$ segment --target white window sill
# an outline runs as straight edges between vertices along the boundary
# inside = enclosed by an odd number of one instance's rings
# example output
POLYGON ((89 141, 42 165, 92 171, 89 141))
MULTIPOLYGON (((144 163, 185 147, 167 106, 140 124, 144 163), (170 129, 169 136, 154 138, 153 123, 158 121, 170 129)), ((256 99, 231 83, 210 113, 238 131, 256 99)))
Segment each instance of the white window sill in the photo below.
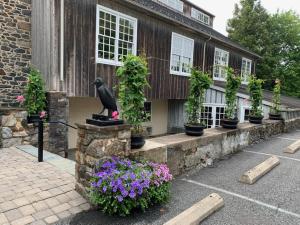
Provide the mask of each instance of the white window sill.
POLYGON ((188 77, 191 76, 191 73, 186 73, 175 71, 170 71, 170 73, 171 75, 184 76, 188 77))
POLYGON ((96 62, 98 64, 102 64, 116 66, 122 66, 123 64, 123 62, 113 61, 109 60, 97 59, 96 62))
POLYGON ((226 82, 226 79, 222 78, 220 78, 214 77, 213 80, 226 82))
POLYGON ((248 82, 242 81, 243 86, 244 85, 248 85, 250 83, 248 82))

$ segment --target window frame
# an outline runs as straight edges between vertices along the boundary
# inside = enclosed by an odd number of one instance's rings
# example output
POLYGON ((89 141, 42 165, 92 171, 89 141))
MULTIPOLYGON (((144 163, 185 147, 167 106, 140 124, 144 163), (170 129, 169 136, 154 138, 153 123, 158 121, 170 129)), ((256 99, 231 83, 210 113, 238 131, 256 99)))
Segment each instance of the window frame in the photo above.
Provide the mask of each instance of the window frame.
POLYGON ((225 116, 226 104, 218 103, 204 103, 203 106, 206 107, 211 107, 212 109, 212 116, 211 121, 212 119, 212 124, 210 128, 212 128, 221 127, 221 123, 220 126, 216 126, 217 124, 216 125, 217 119, 216 115, 217 111, 217 108, 224 108, 224 112, 223 114, 225 118, 225 116))
POLYGON ((152 101, 145 101, 144 104, 144 112, 147 113, 145 110, 146 107, 145 107, 147 103, 150 104, 150 114, 149 112, 150 116, 150 120, 146 120, 142 122, 145 124, 147 124, 152 123, 153 115, 153 109, 152 105, 153 107, 152 101))
MULTIPOLYGON (((215 64, 216 60, 216 52, 219 51, 221 52, 221 58, 225 52, 226 53, 228 54, 227 61, 225 66, 228 67, 229 64, 230 52, 220 48, 216 47, 215 46, 214 58, 213 73, 213 80, 224 81, 226 81, 226 78, 216 77, 215 74, 215 67, 217 66, 224 66, 222 65, 217 65, 215 64)), ((219 68, 220 71, 220 67, 219 68)))
POLYGON ((191 18, 192 18, 204 24, 205 25, 210 26, 211 22, 211 18, 210 16, 195 8, 192 8, 191 11, 191 18), (196 16, 193 15, 195 14, 199 14, 201 15, 202 13, 203 17, 203 21, 196 16), (205 24, 204 17, 207 17, 208 18, 208 22, 206 23, 205 24))
POLYGON ((118 59, 119 43, 119 38, 120 32, 119 34, 120 24, 120 18, 122 18, 133 21, 134 23, 133 39, 132 46, 133 44, 132 50, 132 54, 135 55, 137 54, 137 36, 138 22, 137 18, 132 17, 130 16, 114 10, 103 6, 98 4, 97 3, 96 11, 97 9, 96 16, 96 46, 95 50, 96 56, 95 54, 96 60, 96 64, 104 64, 116 66, 120 66, 124 64, 118 59), (100 17, 100 11, 116 16, 116 29, 115 48, 115 58, 114 60, 110 60, 101 58, 99 58, 99 38, 100 34, 99 30, 100 26, 99 23, 100 17))
MULTIPOLYGON (((191 68, 193 67, 194 53, 194 39, 187 37, 183 35, 179 34, 175 32, 172 32, 171 41, 171 47, 170 64, 170 74, 174 75, 185 76, 190 76, 191 74, 192 73, 188 73, 182 72, 182 63, 180 63, 180 71, 176 71, 172 70, 173 52, 173 37, 176 36, 180 38, 186 39, 187 40, 192 41, 192 45, 191 58, 191 68)), ((182 59, 183 55, 183 46, 181 46, 181 54, 180 56, 182 59)), ((182 44, 184 43, 183 41, 182 44)))
POLYGON ((244 57, 242 59, 241 70, 241 74, 242 84, 247 84, 250 82, 244 80, 246 79, 243 79, 243 71, 244 73, 243 68, 243 61, 246 61, 246 66, 249 61, 250 63, 250 70, 248 76, 247 74, 248 79, 252 72, 252 60, 244 57))
MULTIPOLYGON (((179 12, 183 13, 184 11, 184 2, 181 0, 174 0, 180 2, 181 2, 181 6, 183 6, 179 9, 175 7, 173 7, 173 5, 169 3, 169 0, 158 0, 158 2, 160 2, 169 7, 179 12)), ((177 4, 176 5, 177 7, 177 4)))

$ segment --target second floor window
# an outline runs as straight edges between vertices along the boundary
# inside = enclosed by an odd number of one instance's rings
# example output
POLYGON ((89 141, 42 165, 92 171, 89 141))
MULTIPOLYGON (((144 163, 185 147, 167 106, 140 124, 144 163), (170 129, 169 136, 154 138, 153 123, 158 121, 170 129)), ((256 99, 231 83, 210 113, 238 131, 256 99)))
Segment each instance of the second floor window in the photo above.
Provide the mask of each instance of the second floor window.
POLYGON ((251 74, 252 61, 248 59, 244 58, 242 60, 241 75, 243 84, 244 83, 248 83, 248 79, 251 74))
POLYGON ((137 20, 134 18, 112 10, 98 5, 97 8, 97 21, 96 34, 97 32, 96 41, 96 55, 97 63, 109 64, 114 65, 120 65, 123 57, 129 54, 136 54, 137 32, 137 20))
POLYGON ((180 0, 158 0, 161 2, 173 8, 174 9, 179 10, 177 11, 183 12, 183 2, 180 0))
POLYGON ((220 80, 225 81, 226 79, 227 72, 226 69, 228 67, 229 57, 229 52, 226 51, 218 48, 215 48, 214 65, 213 72, 213 76, 215 80, 220 80))
POLYGON ((191 17, 207 25, 210 25, 210 18, 209 16, 194 8, 192 8, 191 13, 191 17))
POLYGON ((171 74, 180 75, 186 75, 186 76, 190 75, 191 69, 193 65, 194 40, 178 34, 176 33, 172 33, 172 38, 171 55, 170 72, 171 74))

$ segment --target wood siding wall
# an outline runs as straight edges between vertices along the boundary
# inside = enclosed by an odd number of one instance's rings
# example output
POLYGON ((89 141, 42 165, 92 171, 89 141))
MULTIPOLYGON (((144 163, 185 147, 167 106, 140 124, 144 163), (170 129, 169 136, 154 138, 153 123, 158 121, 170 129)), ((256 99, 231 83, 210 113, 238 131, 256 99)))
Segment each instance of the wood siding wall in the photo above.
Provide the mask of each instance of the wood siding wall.
MULTIPOLYGON (((69 96, 75 96, 79 97, 84 96, 96 96, 95 89, 92 83, 96 77, 101 76, 111 89, 117 84, 115 66, 101 64, 97 64, 95 59, 96 41, 96 10, 97 4, 101 5, 134 17, 138 19, 138 33, 137 44, 138 54, 144 52, 147 56, 150 72, 149 81, 152 89, 145 90, 148 100, 159 99, 186 99, 188 94, 188 77, 175 75, 170 75, 170 63, 171 43, 172 31, 194 39, 194 66, 202 69, 205 40, 201 35, 191 30, 166 19, 159 18, 148 11, 123 2, 123 0, 65 0, 65 10, 64 23, 65 27, 64 38, 64 81, 60 83, 58 70, 59 66, 59 5, 57 1, 47 0, 43 1, 37 0, 33 0, 37 6, 37 11, 40 10, 35 27, 41 29, 41 31, 36 30, 36 37, 35 42, 36 52, 41 52, 41 48, 47 49, 43 56, 35 55, 36 62, 46 75, 47 88, 53 90, 66 91, 69 96), (38 43, 40 32, 45 33, 45 37, 49 34, 50 41, 44 40, 38 43), (39 24, 39 20, 45 17, 44 25, 50 24, 52 28, 48 30, 39 24), (53 62, 55 66, 50 70, 46 67, 53 62), (56 29, 51 25, 56 22, 56 29), (42 6, 49 9, 41 9, 42 6), (53 61, 47 62, 48 58, 53 61)), ((211 72, 213 67, 215 46, 230 51, 230 58, 229 65, 233 67, 237 70, 240 70, 242 56, 233 49, 224 48, 220 43, 209 41, 206 47, 205 66, 205 70, 211 72)))

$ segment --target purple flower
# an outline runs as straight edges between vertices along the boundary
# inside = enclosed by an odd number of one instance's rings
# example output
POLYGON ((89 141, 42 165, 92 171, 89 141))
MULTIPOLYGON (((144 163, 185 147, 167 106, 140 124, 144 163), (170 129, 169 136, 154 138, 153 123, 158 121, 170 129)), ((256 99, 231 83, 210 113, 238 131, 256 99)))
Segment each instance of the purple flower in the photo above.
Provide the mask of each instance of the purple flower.
POLYGON ((119 195, 117 196, 118 202, 122 202, 123 201, 123 197, 119 195))
POLYGON ((107 190, 107 186, 103 186, 102 191, 103 189, 104 194, 107 190))
POLYGON ((95 188, 97 187, 97 183, 96 182, 92 182, 91 185, 94 189, 95 188))
POLYGON ((129 194, 129 197, 132 198, 132 199, 136 197, 136 193, 133 191, 132 190, 129 194))
POLYGON ((133 172, 132 174, 131 172, 130 177, 132 180, 136 179, 136 176, 133 172))
POLYGON ((127 190, 123 190, 122 192, 121 190, 121 193, 123 197, 127 197, 128 195, 128 191, 127 190))

